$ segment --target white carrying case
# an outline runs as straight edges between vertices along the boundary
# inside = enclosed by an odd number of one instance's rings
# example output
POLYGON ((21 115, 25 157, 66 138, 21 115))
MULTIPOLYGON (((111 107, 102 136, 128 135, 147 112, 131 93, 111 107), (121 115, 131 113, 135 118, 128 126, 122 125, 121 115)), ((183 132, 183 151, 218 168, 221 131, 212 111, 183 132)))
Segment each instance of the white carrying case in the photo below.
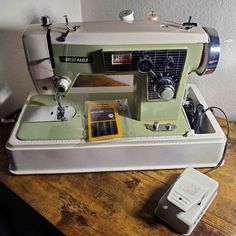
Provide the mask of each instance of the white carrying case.
MULTIPOLYGON (((131 138, 123 138, 115 142, 81 142, 81 140, 66 140, 24 141, 17 139, 16 135, 20 125, 21 120, 27 105, 25 105, 6 145, 10 160, 9 171, 15 174, 42 174, 65 173, 95 172, 106 171, 148 170, 155 169, 168 169, 192 167, 211 167, 216 166, 222 157, 226 141, 226 138, 221 128, 212 113, 208 110, 203 126, 203 134, 195 134, 188 136, 141 137, 131 138)), ((195 85, 188 85, 188 97, 193 99, 196 102, 200 102, 206 108, 208 108, 202 96, 195 85)), ((85 91, 82 88, 80 92, 85 91)))

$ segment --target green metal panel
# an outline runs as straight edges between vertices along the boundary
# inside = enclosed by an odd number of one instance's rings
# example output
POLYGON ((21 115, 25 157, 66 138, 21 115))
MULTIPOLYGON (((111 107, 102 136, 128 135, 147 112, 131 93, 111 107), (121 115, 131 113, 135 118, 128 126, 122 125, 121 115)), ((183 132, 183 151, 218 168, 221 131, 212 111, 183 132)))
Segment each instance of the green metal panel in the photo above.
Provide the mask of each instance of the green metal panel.
MULTIPOLYGON (((62 105, 69 105, 74 107, 76 111, 76 114, 71 120, 62 122, 61 121, 55 122, 23 122, 20 127, 17 133, 17 137, 22 140, 53 140, 57 139, 61 140, 68 139, 81 139, 86 137, 86 131, 85 127, 86 123, 86 118, 85 105, 86 101, 109 100, 119 99, 126 98, 130 101, 129 106, 133 108, 132 99, 133 93, 95 93, 91 94, 87 93, 80 94, 68 94, 62 101, 62 105)), ((54 106, 56 105, 55 101, 51 95, 34 95, 29 103, 29 106, 54 106)))
MULTIPOLYGON (((133 93, 94 93, 92 94, 69 94, 63 101, 63 105, 70 105, 74 107, 77 111, 76 115, 72 119, 68 121, 60 122, 62 121, 50 122, 23 122, 20 127, 17 133, 17 137, 21 140, 68 140, 79 139, 83 140, 86 136, 86 131, 85 102, 88 101, 107 100, 122 99, 127 98, 128 100, 129 107, 133 107, 133 93)), ((174 121, 170 120, 166 120, 166 123, 171 123, 176 125, 177 129, 173 131, 165 132, 154 132, 146 129, 147 122, 141 122, 136 120, 132 118, 121 116, 121 119, 124 137, 149 137, 153 136, 174 135, 182 135, 190 129, 188 124, 183 113, 181 112, 180 118, 174 121)), ((46 95, 37 95, 32 98, 29 104, 31 106, 42 106, 46 105, 51 106, 56 104, 52 96, 46 95)), ((134 113, 134 109, 131 109, 131 112, 134 113)))
POLYGON ((138 97, 137 108, 139 112, 137 119, 143 121, 149 121, 156 120, 160 121, 169 120, 178 120, 179 118, 181 108, 183 103, 185 92, 187 80, 190 72, 195 71, 198 66, 200 62, 202 54, 203 45, 199 44, 195 44, 191 45, 186 46, 187 51, 187 55, 185 65, 182 74, 177 93, 176 98, 168 101, 163 100, 153 101, 147 101, 146 90, 147 92, 147 85, 145 79, 137 79, 137 84, 138 92, 137 99, 138 97))
MULTIPOLYGON (((66 75, 71 78, 73 84, 79 74, 104 74, 103 67, 102 50, 107 51, 123 51, 142 50, 187 49, 187 55, 185 65, 182 74, 177 93, 176 98, 169 101, 158 100, 156 101, 147 101, 146 90, 147 92, 147 79, 145 74, 141 74, 136 71, 131 71, 127 73, 134 74, 135 80, 135 89, 134 93, 113 93, 73 94, 68 94, 63 100, 63 104, 74 106, 77 112, 71 120, 63 122, 41 122, 35 123, 25 122, 21 124, 17 135, 19 139, 26 140, 43 140, 66 139, 82 139, 86 136, 85 121, 86 121, 84 109, 86 101, 101 100, 110 100, 127 98, 132 112, 132 119, 125 117, 121 117, 124 136, 129 137, 139 136, 143 137, 167 135, 182 135, 187 132, 190 128, 182 110, 182 105, 184 98, 187 80, 189 73, 196 70, 200 64, 203 48, 203 44, 189 44, 183 45, 178 44, 174 45, 113 45, 109 46, 99 45, 53 45, 53 52, 55 63, 55 73, 57 76, 66 75), (173 131, 163 132, 156 132, 150 131, 145 128, 145 124, 154 122, 155 121, 162 123, 170 123, 176 125, 177 129, 173 131), (91 57, 93 63, 64 63, 59 61, 59 56, 68 56, 91 57)), ((42 96, 38 95, 33 97, 29 105, 57 105, 51 96, 42 96)), ((116 74, 124 74, 123 72, 116 74)))
POLYGON ((73 45, 67 44, 65 45, 59 44, 52 45, 55 64, 55 72, 56 76, 65 75, 69 76, 72 80, 74 82, 78 74, 96 74, 96 73, 100 74, 104 73, 103 64, 102 51, 121 51, 144 50, 153 50, 176 49, 187 49, 191 55, 190 56, 191 58, 192 53, 195 53, 195 63, 191 64, 194 61, 190 61, 189 65, 193 65, 191 67, 195 69, 198 67, 201 57, 202 49, 204 44, 191 44, 183 45, 179 44, 173 45, 111 45, 107 46, 101 45, 73 45), (71 56, 88 57, 92 58, 92 63, 68 63, 60 62, 59 57, 61 56, 71 56))
MULTIPOLYGON (((66 75, 71 78, 73 84, 79 74, 99 74, 103 73, 103 64, 102 51, 123 51, 142 50, 187 49, 187 54, 186 61, 178 89, 176 98, 169 101, 157 100, 159 101, 147 101, 146 94, 147 87, 146 84, 146 78, 142 76, 138 75, 138 73, 133 71, 127 72, 126 74, 130 73, 135 74, 137 78, 140 77, 140 80, 137 79, 137 98, 138 98, 136 106, 137 112, 137 119, 142 121, 161 120, 178 120, 184 96, 187 81, 189 73, 197 69, 200 63, 203 49, 203 44, 189 44, 183 45, 179 44, 173 45, 112 45, 108 46, 100 45, 57 45, 53 45, 53 51, 56 68, 54 73, 59 76, 62 75, 66 75), (88 57, 92 58, 92 63, 64 63, 59 61, 59 56, 73 56, 88 57)), ((122 74, 123 72, 116 74, 122 74)))

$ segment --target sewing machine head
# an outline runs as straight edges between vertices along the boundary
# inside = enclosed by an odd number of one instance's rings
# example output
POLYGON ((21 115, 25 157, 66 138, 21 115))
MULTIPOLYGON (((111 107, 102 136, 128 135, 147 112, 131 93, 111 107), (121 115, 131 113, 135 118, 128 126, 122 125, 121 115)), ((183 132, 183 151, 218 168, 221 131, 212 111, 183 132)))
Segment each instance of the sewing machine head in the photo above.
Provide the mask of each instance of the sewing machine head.
POLYGON ((23 38, 27 61, 31 77, 37 90, 41 94, 56 94, 66 95, 75 82, 82 75, 93 74, 133 74, 136 86, 135 99, 136 119, 143 121, 166 120, 177 120, 184 100, 186 84, 189 73, 195 71, 200 75, 213 72, 217 66, 219 55, 219 39, 215 30, 211 28, 203 28, 189 21, 183 24, 169 22, 149 21, 136 21, 129 23, 120 21, 108 22, 95 22, 69 23, 66 17, 66 24, 51 25, 48 17, 42 17, 42 25, 31 25, 25 32, 23 38))

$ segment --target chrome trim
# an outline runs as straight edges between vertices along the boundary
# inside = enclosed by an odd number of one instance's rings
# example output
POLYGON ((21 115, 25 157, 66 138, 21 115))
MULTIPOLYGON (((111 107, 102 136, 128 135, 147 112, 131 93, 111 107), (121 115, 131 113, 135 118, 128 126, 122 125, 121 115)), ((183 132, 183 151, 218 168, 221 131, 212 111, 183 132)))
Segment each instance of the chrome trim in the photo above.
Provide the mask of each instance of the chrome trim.
POLYGON ((203 53, 201 62, 199 67, 196 71, 197 74, 200 75, 209 74, 214 72, 218 64, 220 55, 220 42, 219 37, 217 31, 213 28, 208 28, 206 27, 202 29, 204 29, 208 35, 209 39, 209 43, 204 45, 203 53))

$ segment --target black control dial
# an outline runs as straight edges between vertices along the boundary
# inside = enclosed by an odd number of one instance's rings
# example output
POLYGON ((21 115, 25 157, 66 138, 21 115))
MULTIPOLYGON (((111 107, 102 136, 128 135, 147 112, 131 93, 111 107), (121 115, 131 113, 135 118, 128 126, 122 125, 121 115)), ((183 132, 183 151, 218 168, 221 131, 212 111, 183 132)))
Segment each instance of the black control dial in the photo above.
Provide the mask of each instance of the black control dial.
POLYGON ((146 73, 151 71, 153 66, 153 63, 151 59, 148 55, 146 55, 144 56, 139 58, 139 60, 137 64, 137 70, 141 73, 146 73))
POLYGON ((166 57, 164 61, 164 65, 168 68, 174 68, 175 64, 174 60, 172 56, 167 56, 169 57, 166 57))
POLYGON ((164 100, 169 100, 173 99, 173 98, 175 94, 175 85, 174 78, 172 76, 167 75, 160 77, 160 78, 156 84, 156 90, 159 97, 160 98, 164 100))

